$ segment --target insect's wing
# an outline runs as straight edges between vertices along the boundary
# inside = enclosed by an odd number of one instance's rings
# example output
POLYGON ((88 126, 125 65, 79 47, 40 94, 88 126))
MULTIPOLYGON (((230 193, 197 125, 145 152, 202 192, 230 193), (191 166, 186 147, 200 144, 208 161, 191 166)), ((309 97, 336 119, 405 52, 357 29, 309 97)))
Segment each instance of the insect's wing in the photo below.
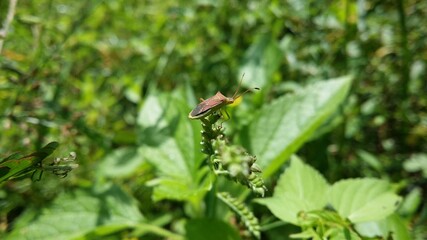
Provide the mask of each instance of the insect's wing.
POLYGON ((209 114, 209 113, 218 109, 222 106, 227 99, 225 96, 218 91, 215 95, 205 100, 198 105, 190 112, 189 117, 191 119, 197 119, 205 116, 209 114))
POLYGON ((211 98, 204 101, 199 104, 190 112, 190 116, 195 117, 203 114, 214 108, 222 103, 222 100, 217 99, 213 98, 211 98))

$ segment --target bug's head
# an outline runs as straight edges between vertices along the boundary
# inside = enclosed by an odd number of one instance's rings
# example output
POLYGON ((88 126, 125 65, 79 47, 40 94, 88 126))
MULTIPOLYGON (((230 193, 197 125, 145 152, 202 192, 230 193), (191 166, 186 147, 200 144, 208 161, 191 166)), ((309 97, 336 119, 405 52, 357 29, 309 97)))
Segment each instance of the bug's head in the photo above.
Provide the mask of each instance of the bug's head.
POLYGON ((231 97, 227 97, 225 98, 225 102, 228 104, 233 104, 234 102, 238 97, 236 98, 233 97, 235 96, 231 97))

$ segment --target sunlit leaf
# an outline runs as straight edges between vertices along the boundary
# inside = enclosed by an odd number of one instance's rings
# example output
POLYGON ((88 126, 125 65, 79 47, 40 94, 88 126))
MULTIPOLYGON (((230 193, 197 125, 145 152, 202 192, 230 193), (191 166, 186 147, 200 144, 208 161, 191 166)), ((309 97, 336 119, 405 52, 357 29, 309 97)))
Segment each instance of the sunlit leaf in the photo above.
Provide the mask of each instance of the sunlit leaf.
POLYGON ((116 177, 124 177, 132 175, 144 161, 142 153, 135 147, 125 147, 123 148, 119 148, 108 154, 104 159, 100 160, 100 164, 97 168, 96 172, 99 176, 116 177))
POLYGON ((217 219, 194 219, 187 222, 186 227, 186 239, 191 240, 197 240, 201 239, 208 240, 216 240, 220 239, 231 240, 237 240, 241 239, 236 229, 234 229, 228 224, 224 222, 217 219))
POLYGON ((267 206, 274 215, 284 221, 298 225, 298 213, 302 211, 307 212, 313 210, 321 209, 326 206, 327 201, 327 191, 329 186, 325 179, 314 169, 308 165, 304 164, 301 160, 296 157, 294 157, 291 162, 291 166, 284 171, 286 172, 282 174, 275 188, 273 197, 255 200, 259 203, 267 206))
POLYGON ((414 172, 421 171, 424 177, 427 178, 427 154, 414 154, 414 155, 404 162, 404 167, 406 171, 410 172, 414 172))
POLYGON ((204 193, 210 188, 209 178, 205 178, 206 172, 199 167, 203 159, 200 150, 200 125, 199 121, 189 120, 187 116, 188 108, 182 101, 176 97, 160 97, 150 96, 140 111, 139 118, 139 122, 141 129, 142 154, 146 160, 156 167, 158 174, 158 178, 149 183, 154 188, 153 199, 158 200, 165 199, 186 200, 191 199, 195 201, 202 198, 204 193))
POLYGON ((275 71, 277 71, 280 65, 283 53, 282 54, 278 44, 271 34, 264 34, 259 36, 253 44, 247 51, 242 65, 239 70, 239 76, 245 76, 245 80, 242 84, 251 88, 255 86, 261 88, 263 88, 268 82, 272 80, 272 77, 275 71))
POLYGON ((15 223, 13 230, 7 239, 41 239, 45 240, 52 239, 71 239, 81 237, 99 228, 103 229, 104 233, 110 233, 134 226, 143 219, 135 200, 125 193, 122 189, 117 186, 111 186, 107 188, 99 190, 79 190, 72 192, 62 194, 58 197, 50 204, 40 209, 27 209, 23 216, 15 223))
POLYGON ((328 194, 330 204, 331 202, 332 207, 336 209, 340 215, 355 223, 378 220, 382 219, 393 213, 399 205, 401 198, 392 192, 390 188, 390 184, 384 180, 365 178, 367 179, 353 179, 343 180, 336 183, 331 187, 330 194, 328 194))
POLYGON ((313 84, 295 94, 282 97, 263 107, 250 125, 249 134, 250 147, 258 158, 258 162, 262 167, 264 176, 266 177, 277 171, 280 167, 311 135, 337 108, 344 100, 349 90, 351 82, 351 77, 340 78, 313 84))
POLYGON ((383 220, 366 222, 355 224, 355 229, 361 234, 366 237, 372 237, 381 236, 385 239, 389 238, 392 239, 397 239, 408 240, 412 239, 405 223, 399 215, 395 213, 393 213, 383 220))

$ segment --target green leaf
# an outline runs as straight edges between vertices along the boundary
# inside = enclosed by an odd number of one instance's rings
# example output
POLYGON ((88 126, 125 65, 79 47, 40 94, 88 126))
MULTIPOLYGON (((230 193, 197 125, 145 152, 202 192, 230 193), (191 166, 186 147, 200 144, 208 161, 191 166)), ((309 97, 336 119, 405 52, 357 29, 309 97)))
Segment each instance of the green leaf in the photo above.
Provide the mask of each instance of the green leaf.
POLYGON ((310 228, 303 231, 303 232, 292 234, 291 233, 290 238, 303 239, 315 239, 315 240, 319 239, 318 233, 312 228, 310 228))
POLYGON ((280 65, 283 55, 280 48, 278 43, 271 34, 263 34, 258 37, 247 51, 244 57, 243 63, 239 70, 239 77, 244 74, 246 79, 242 84, 251 88, 255 86, 261 88, 262 88, 271 80, 273 75, 278 69, 280 65))
POLYGON ((363 161, 369 165, 371 167, 377 171, 383 171, 383 167, 381 163, 376 156, 366 151, 362 150, 357 150, 356 152, 358 157, 363 161))
POLYGON ((298 226, 298 213, 302 211, 307 212, 313 210, 318 210, 324 208, 326 204, 328 189, 329 185, 320 173, 308 165, 303 163, 299 158, 293 157, 291 161, 291 165, 280 178, 274 190, 273 197, 262 199, 257 199, 256 202, 267 206, 274 215, 283 221, 292 223, 298 226))
POLYGON ((200 125, 199 121, 189 120, 187 116, 189 109, 183 101, 179 98, 174 96, 165 97, 150 96, 140 111, 139 120, 139 125, 141 126, 143 138, 141 140, 144 158, 157 168, 158 178, 152 181, 151 184, 154 188, 153 199, 157 201, 163 199, 186 200, 190 199, 196 203, 202 199, 205 193, 210 187, 210 178, 206 177, 207 167, 200 168, 203 160, 200 150, 200 125))
POLYGON ((404 162, 404 169, 409 172, 413 172, 422 171, 424 178, 427 178, 427 154, 421 153, 417 154, 415 154, 409 158, 409 159, 404 162))
POLYGON ((331 228, 327 233, 327 237, 326 235, 324 239, 333 240, 362 240, 362 239, 356 232, 346 228, 342 229, 338 228, 331 228))
POLYGON ((408 231, 408 227, 405 225, 400 216, 394 213, 384 219, 379 221, 367 222, 355 224, 355 228, 362 236, 366 237, 370 237, 381 236, 385 239, 392 239, 407 240, 412 239, 408 231), (389 236, 391 233, 391 237, 389 236))
POLYGON ((59 145, 57 142, 51 142, 39 150, 35 152, 25 156, 21 157, 19 153, 12 154, 12 155, 2 160, 0 164, 0 182, 5 181, 10 178, 22 176, 22 175, 32 171, 36 170, 37 166, 48 156, 54 152, 59 145))
POLYGON ((186 239, 191 240, 198 240, 202 239, 207 240, 216 240, 220 239, 229 240, 237 240, 241 239, 239 236, 238 232, 234 229, 228 224, 222 221, 215 219, 210 219, 204 218, 206 219, 193 219, 187 222, 186 227, 186 239))
MULTIPOLYGON (((144 147, 144 154, 147 160, 155 166, 158 171, 159 178, 149 183, 154 187, 153 200, 158 201, 163 199, 186 200, 193 199, 195 203, 202 199, 206 191, 210 190, 210 178, 205 178, 206 170, 201 170, 194 172, 195 168, 190 167, 187 163, 187 159, 183 157, 183 154, 174 139, 169 139, 163 144, 157 148, 144 147)), ((191 162, 193 159, 189 159, 191 162)))
POLYGON ((313 84, 300 91, 295 94, 282 97, 261 109, 259 113, 255 118, 250 125, 249 134, 250 147, 258 158, 258 162, 263 170, 263 176, 266 178, 278 170, 283 163, 306 141, 310 138, 311 134, 331 115, 344 100, 350 87, 351 80, 349 76, 313 84))
POLYGON ((415 187, 411 189, 411 191, 404 197, 403 201, 398 210, 400 216, 412 216, 416 213, 420 206, 423 202, 423 191, 421 187, 415 187))
POLYGON ((327 231, 322 237, 323 238, 320 237, 318 232, 316 232, 313 228, 309 228, 300 233, 290 235, 291 238, 304 239, 314 239, 319 240, 323 239, 334 240, 361 240, 361 238, 354 232, 344 228, 332 228, 327 231))
POLYGON ((142 154, 136 147, 124 147, 115 150, 108 154, 105 158, 101 160, 96 172, 98 176, 113 177, 118 178, 132 175, 144 161, 142 154))
POLYGON ((393 213, 397 208, 402 198, 395 194, 390 190, 390 186, 388 182, 383 180, 366 178, 364 179, 355 179, 343 180, 336 183, 330 188, 329 201, 342 217, 347 218, 354 223, 379 220, 384 218, 393 213))
POLYGON ((385 219, 388 230, 387 233, 391 233, 392 236, 391 239, 408 240, 412 239, 411 235, 408 230, 409 230, 409 228, 398 214, 394 213, 390 215, 385 219))
POLYGON ((126 228, 132 227, 144 219, 139 210, 136 201, 125 193, 117 186, 113 186, 100 190, 79 190, 68 193, 63 193, 58 197, 48 206, 41 209, 28 209, 16 222, 13 230, 7 239, 41 239, 45 240, 52 239, 71 239, 81 237, 93 231, 100 229, 105 233, 111 233, 126 228))

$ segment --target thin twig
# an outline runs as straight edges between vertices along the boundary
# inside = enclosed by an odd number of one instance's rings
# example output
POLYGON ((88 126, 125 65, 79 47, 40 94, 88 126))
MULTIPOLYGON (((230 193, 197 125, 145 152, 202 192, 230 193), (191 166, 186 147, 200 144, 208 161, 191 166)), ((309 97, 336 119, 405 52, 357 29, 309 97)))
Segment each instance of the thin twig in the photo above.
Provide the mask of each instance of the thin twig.
POLYGON ((0 54, 1 54, 4 41, 8 32, 9 28, 10 25, 13 20, 15 13, 16 6, 17 4, 17 0, 10 0, 9 2, 9 6, 7 14, 3 27, 0 31, 0 54))
POLYGON ((401 63, 401 73, 400 94, 401 100, 405 100, 408 95, 408 88, 410 77, 410 66, 412 62, 411 55, 408 44, 408 37, 407 39, 408 31, 406 22, 405 5, 404 7, 405 1, 403 0, 397 0, 397 4, 399 16, 400 32, 400 41, 401 63))

